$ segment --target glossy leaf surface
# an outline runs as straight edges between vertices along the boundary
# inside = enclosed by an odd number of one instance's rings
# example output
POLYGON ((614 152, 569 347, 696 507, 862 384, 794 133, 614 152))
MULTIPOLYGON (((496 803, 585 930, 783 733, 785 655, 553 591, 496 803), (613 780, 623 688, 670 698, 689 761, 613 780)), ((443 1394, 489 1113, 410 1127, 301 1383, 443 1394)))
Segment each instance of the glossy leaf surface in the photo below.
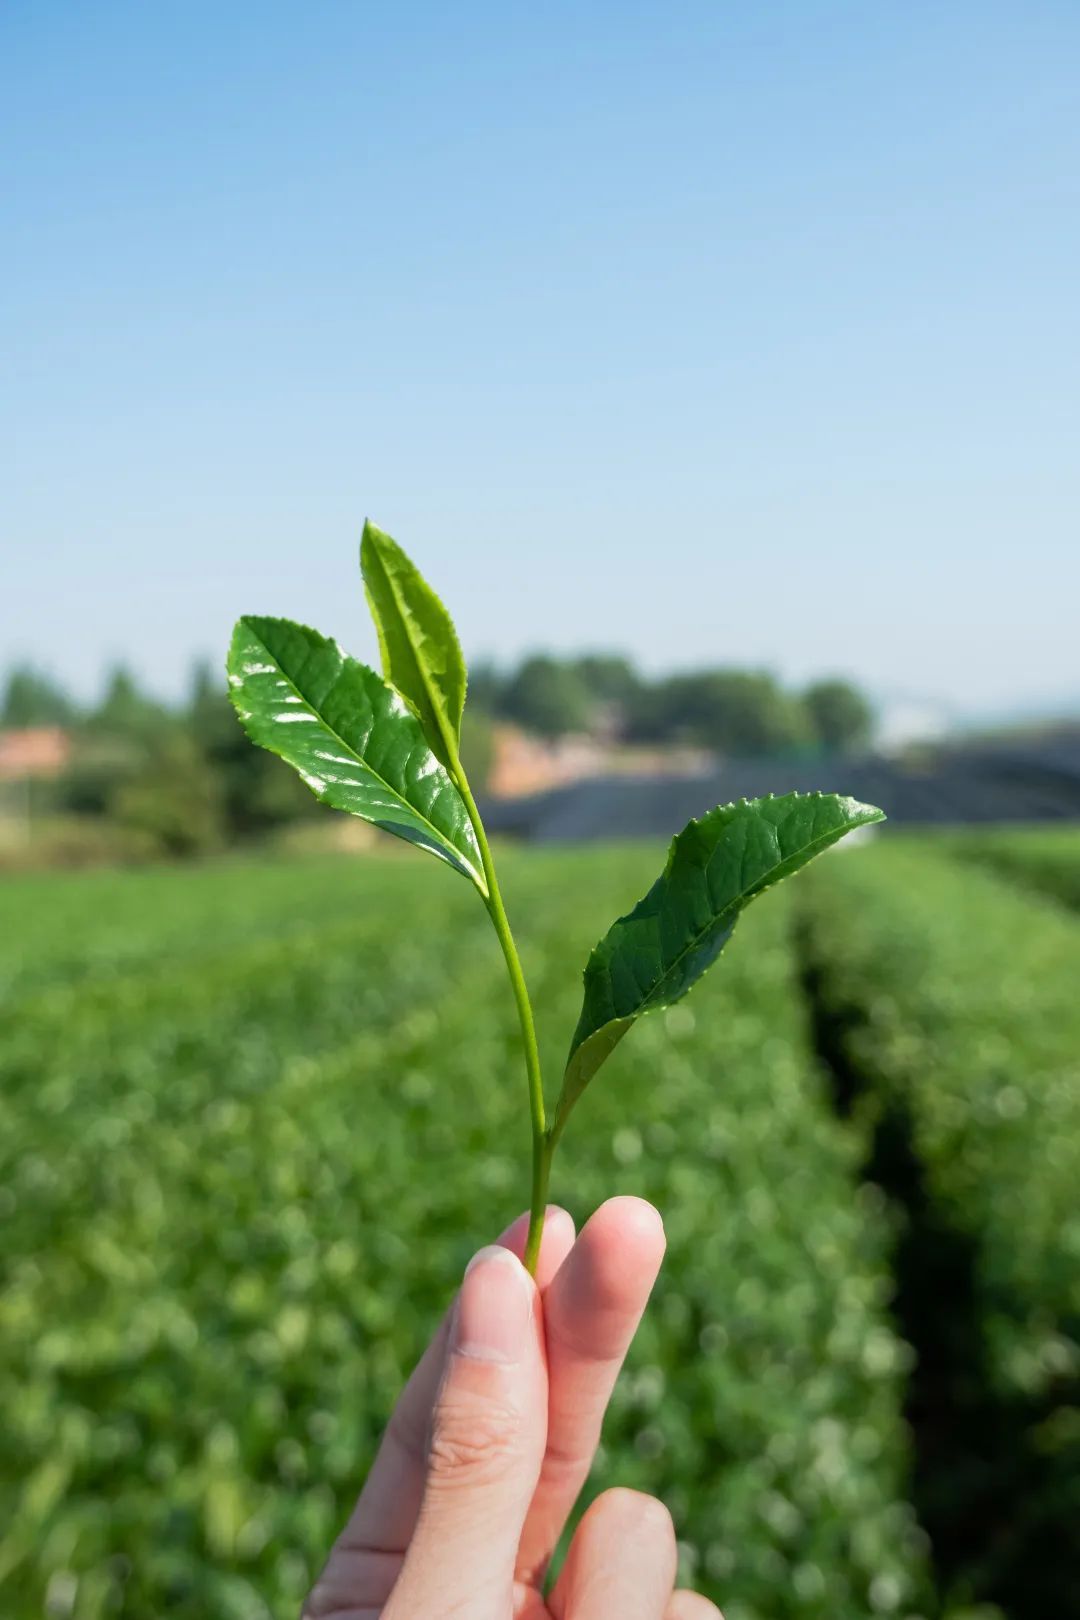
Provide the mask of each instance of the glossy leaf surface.
POLYGON ((369 668, 344 654, 337 643, 306 627, 282 619, 246 616, 237 623, 229 653, 228 670, 231 698, 250 737, 292 765, 320 800, 357 816, 444 859, 487 893, 475 837, 458 789, 429 747, 417 718, 402 697, 369 668))
POLYGON ((449 769, 457 757, 466 689, 466 667, 457 635, 448 611, 401 548, 390 536, 366 522, 361 547, 361 566, 369 604, 378 634, 385 678, 408 700, 418 714, 430 747, 449 769))
POLYGON ((587 1083, 639 1016, 671 1005, 685 994, 717 958, 730 937, 740 913, 750 901, 855 828, 885 819, 880 810, 837 795, 815 793, 770 797, 723 806, 692 822, 672 841, 665 870, 633 911, 617 920, 591 953, 584 975, 584 1004, 571 1046, 554 1125, 557 1132, 587 1083))

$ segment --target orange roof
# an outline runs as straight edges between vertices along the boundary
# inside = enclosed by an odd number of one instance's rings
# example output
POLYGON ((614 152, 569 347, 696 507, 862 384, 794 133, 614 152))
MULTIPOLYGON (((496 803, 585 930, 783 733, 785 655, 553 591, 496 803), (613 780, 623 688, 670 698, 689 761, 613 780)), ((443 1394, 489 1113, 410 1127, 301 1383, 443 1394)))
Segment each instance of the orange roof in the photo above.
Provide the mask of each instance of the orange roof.
POLYGON ((67 732, 58 727, 31 727, 0 731, 0 779, 11 779, 54 776, 60 773, 68 762, 71 752, 71 740, 67 732))

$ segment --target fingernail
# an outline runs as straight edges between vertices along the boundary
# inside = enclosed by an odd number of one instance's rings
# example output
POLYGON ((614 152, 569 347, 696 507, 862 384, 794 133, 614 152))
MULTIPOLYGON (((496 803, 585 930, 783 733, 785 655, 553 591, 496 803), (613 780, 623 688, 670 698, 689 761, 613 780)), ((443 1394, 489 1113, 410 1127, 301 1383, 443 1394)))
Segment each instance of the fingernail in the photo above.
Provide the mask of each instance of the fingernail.
POLYGON ((534 1285, 521 1264, 511 1252, 497 1245, 480 1250, 467 1267, 456 1307, 453 1335, 453 1349, 456 1354, 482 1360, 509 1363, 520 1362, 525 1356, 532 1332, 534 1285))

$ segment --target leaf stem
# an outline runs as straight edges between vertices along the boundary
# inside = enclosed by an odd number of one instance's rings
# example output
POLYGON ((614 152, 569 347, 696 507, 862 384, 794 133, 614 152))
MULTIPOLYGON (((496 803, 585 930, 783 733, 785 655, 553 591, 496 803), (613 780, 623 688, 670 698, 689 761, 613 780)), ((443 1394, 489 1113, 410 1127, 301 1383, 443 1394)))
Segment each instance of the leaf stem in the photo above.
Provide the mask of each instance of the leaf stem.
POLYGON ((475 834, 489 891, 485 902, 502 949, 518 1013, 525 1059, 532 1138, 532 1179, 529 1224, 523 1263, 531 1275, 535 1274, 543 1230, 553 1145, 547 1133, 541 1064, 533 1014, 525 978, 501 894, 490 847, 477 806, 459 759, 452 759, 453 770, 475 834))
POLYGON ((532 1188, 529 1226, 524 1254, 524 1263, 530 1275, 535 1277, 545 1219, 549 1178, 554 1150, 554 1142, 546 1131, 537 1137, 534 1128, 533 1141, 532 1188))

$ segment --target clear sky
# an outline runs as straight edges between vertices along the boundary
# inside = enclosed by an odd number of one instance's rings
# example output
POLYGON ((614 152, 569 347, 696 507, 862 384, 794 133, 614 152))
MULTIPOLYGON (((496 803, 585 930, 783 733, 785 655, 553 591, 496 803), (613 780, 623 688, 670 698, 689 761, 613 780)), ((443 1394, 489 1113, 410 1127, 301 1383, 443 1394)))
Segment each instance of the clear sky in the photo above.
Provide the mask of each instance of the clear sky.
POLYGON ((355 566, 364 514, 401 539, 451 604, 469 654, 509 658, 533 646, 627 648, 649 669, 723 662, 768 664, 792 680, 826 669, 850 670, 877 692, 933 694, 961 706, 1009 705, 1080 692, 1080 8, 1075 0, 735 3, 366 4, 5 2, 0 11, 0 548, 0 664, 29 655, 90 694, 109 659, 124 656, 162 692, 177 692, 196 653, 220 655, 239 611, 283 612, 316 624, 362 656, 374 655, 355 566))

